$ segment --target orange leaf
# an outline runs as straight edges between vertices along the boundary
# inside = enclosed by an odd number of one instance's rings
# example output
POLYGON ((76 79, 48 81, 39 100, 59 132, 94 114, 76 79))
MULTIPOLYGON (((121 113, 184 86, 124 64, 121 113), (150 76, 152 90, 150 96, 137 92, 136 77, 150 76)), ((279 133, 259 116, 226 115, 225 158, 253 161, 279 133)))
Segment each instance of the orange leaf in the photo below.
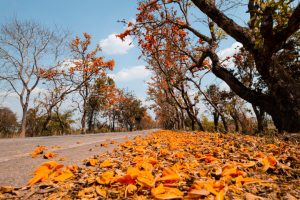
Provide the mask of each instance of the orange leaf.
POLYGON ((107 191, 99 186, 98 185, 95 189, 97 194, 105 198, 106 198, 107 194, 107 191))
POLYGON ((52 158, 56 156, 56 154, 52 152, 46 152, 48 153, 44 154, 43 158, 44 156, 44 159, 48 159, 52 158))
POLYGON ((163 200, 172 199, 181 199, 183 197, 183 193, 179 190, 176 188, 164 187, 163 184, 160 184, 158 187, 154 188, 151 189, 151 195, 158 199, 165 199, 163 200))
POLYGON ((221 190, 216 196, 215 200, 224 200, 225 196, 225 194, 224 190, 221 190))
POLYGON ((174 171, 170 168, 165 168, 163 171, 163 175, 162 177, 157 179, 157 181, 161 181, 170 183, 171 182, 178 182, 180 180, 180 176, 174 171))
POLYGON ((35 158, 38 154, 42 154, 43 152, 46 148, 43 146, 40 146, 36 147, 36 148, 31 154, 32 158, 35 158))
POLYGON ((53 179, 56 181, 63 181, 67 179, 72 177, 73 176, 75 175, 69 170, 65 170, 63 171, 62 171, 60 175, 57 176, 53 179))
POLYGON ((96 159, 89 159, 87 163, 86 164, 86 165, 95 166, 98 162, 98 160, 96 159))
POLYGON ((106 168, 111 167, 115 164, 110 160, 107 160, 103 161, 100 165, 101 168, 106 168))
POLYGON ((124 184, 135 184, 136 183, 134 179, 129 175, 124 175, 126 176, 123 176, 117 179, 116 182, 118 182, 124 184))
POLYGON ((109 171, 107 171, 103 173, 98 177, 97 176, 96 181, 100 184, 109 184, 113 182, 114 180, 114 173, 109 171))

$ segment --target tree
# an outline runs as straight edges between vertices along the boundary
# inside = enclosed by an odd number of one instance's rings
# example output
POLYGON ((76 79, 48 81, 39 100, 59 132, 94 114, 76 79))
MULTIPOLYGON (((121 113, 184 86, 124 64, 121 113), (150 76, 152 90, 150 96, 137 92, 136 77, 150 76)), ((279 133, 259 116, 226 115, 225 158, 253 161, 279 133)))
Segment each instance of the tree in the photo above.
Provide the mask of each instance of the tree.
POLYGON ((90 95, 92 88, 91 86, 95 80, 95 79, 107 76, 106 75, 106 70, 112 70, 114 66, 114 60, 105 61, 103 57, 97 55, 101 50, 99 46, 91 50, 90 49, 91 40, 92 36, 87 33, 83 33, 84 38, 81 39, 77 36, 72 42, 70 47, 72 52, 74 56, 69 69, 70 75, 67 80, 71 82, 75 85, 79 86, 76 91, 79 96, 75 100, 78 104, 79 109, 82 114, 81 121, 81 132, 82 134, 86 133, 86 123, 88 111, 88 103, 90 95), (80 99, 80 101, 77 100, 80 99))
POLYGON ((186 125, 185 124, 185 111, 179 107, 178 106, 175 102, 174 98, 172 98, 168 92, 167 93, 166 87, 163 83, 154 77, 152 77, 150 82, 148 82, 148 96, 149 100, 153 101, 153 104, 151 105, 151 109, 153 109, 156 115, 156 120, 160 126, 166 129, 185 129, 186 125))
POLYGON ((225 113, 226 105, 225 107, 226 101, 226 93, 225 91, 221 91, 219 87, 213 84, 209 86, 205 93, 207 93, 203 96, 205 96, 204 100, 207 106, 209 106, 211 111, 213 115, 214 123, 214 129, 216 132, 219 131, 219 118, 221 118, 221 120, 223 123, 224 130, 227 134, 228 130, 228 126, 227 121, 225 114, 227 113, 225 113))
POLYGON ((124 92, 121 93, 121 97, 118 103, 118 119, 119 123, 123 125, 128 131, 133 131, 134 128, 138 128, 141 122, 143 117, 146 110, 147 109, 142 106, 142 102, 138 99, 131 93, 122 91, 124 92))
MULTIPOLYGON (((92 90, 88 100, 88 115, 87 113, 88 119, 88 129, 90 132, 94 129, 96 118, 97 113, 101 112, 108 114, 107 111, 109 111, 116 102, 116 92, 115 84, 112 78, 111 78, 107 76, 96 79, 92 90)), ((114 126, 112 126, 112 129, 114 129, 114 126)))
POLYGON ((0 81, 4 82, 7 89, 18 96, 22 111, 20 137, 25 137, 26 127, 26 121, 29 104, 32 94, 40 82, 41 78, 40 71, 51 69, 53 69, 58 65, 58 61, 64 42, 66 35, 57 30, 50 30, 37 23, 29 21, 20 21, 15 19, 8 23, 3 25, 2 25, 0 33, 0 81))
MULTIPOLYGON (((165 39, 170 38, 170 25, 172 32, 177 34, 187 41, 187 46, 183 48, 179 46, 178 51, 186 54, 190 59, 194 61, 194 65, 190 66, 190 70, 196 71, 201 70, 205 70, 205 64, 209 61, 209 70, 215 75, 227 83, 230 88, 240 97, 254 105, 262 109, 270 115, 279 131, 299 132, 300 128, 300 105, 299 101, 300 97, 299 78, 299 48, 300 4, 293 1, 282 0, 276 1, 260 1, 248 0, 248 11, 250 15, 248 27, 244 27, 235 22, 226 15, 219 7, 219 2, 225 1, 195 0, 184 0, 180 1, 174 0, 167 1, 161 0, 144 0, 139 3, 139 13, 137 14, 136 23, 128 23, 128 29, 118 37, 123 38, 130 34, 138 37, 140 47, 149 51, 153 51, 153 44, 160 43, 162 37, 165 39), (260 77, 267 87, 267 92, 256 89, 249 88, 245 85, 235 76, 234 71, 223 65, 223 61, 217 53, 220 41, 225 37, 225 32, 234 39, 242 44, 245 49, 252 55, 255 63, 255 67, 260 77), (207 16, 206 25, 206 29, 198 30, 197 26, 198 20, 189 19, 197 14, 197 9, 207 16), (197 41, 192 37, 197 37, 197 41)), ((175 46, 179 41, 171 41, 175 46)), ((164 50, 163 47, 158 50, 164 50)))
POLYGON ((151 129, 156 127, 155 121, 152 118, 148 113, 149 112, 145 111, 141 121, 137 128, 139 130, 151 129))
MULTIPOLYGON (((247 88, 251 88, 253 90, 257 90, 262 91, 266 94, 268 92, 266 84, 264 82, 259 75, 255 67, 255 63, 252 55, 247 51, 243 48, 240 48, 238 52, 237 53, 233 55, 233 61, 236 67, 234 74, 237 79, 244 84, 247 88)), ((253 104, 251 104, 257 121, 257 132, 263 132, 265 127, 265 122, 266 114, 263 108, 253 104)))
POLYGON ((16 132, 19 126, 18 122, 17 124, 17 119, 16 114, 12 112, 9 108, 5 107, 0 107, 0 132, 1 136, 7 137, 12 134, 16 132))

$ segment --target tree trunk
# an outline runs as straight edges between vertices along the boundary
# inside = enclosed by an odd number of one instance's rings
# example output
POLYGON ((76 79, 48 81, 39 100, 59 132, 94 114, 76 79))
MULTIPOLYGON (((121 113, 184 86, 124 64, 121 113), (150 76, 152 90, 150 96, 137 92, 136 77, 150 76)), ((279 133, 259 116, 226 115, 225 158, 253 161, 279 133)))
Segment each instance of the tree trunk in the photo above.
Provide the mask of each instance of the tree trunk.
POLYGON ((195 120, 196 121, 199 128, 199 130, 204 131, 205 131, 205 130, 201 122, 197 117, 195 120))
POLYGON ((185 119, 184 112, 182 111, 180 111, 181 115, 181 118, 182 128, 184 131, 186 126, 185 123, 185 119))
POLYGON ((224 116, 225 115, 221 115, 221 119, 223 124, 225 133, 228 133, 228 127, 227 122, 224 116))
POLYGON ((84 110, 83 113, 81 120, 81 134, 86 134, 86 110, 84 110))
POLYGON ((89 112, 88 123, 88 131, 91 132, 94 128, 94 124, 93 123, 94 119, 93 121, 94 117, 94 109, 91 109, 93 110, 89 112))
POLYGON ((177 118, 176 122, 177 128, 175 129, 180 130, 181 128, 181 121, 180 117, 179 112, 176 108, 175 111, 176 109, 176 120, 177 118))
POLYGON ((27 108, 26 110, 24 109, 23 108, 23 112, 22 116, 23 114, 21 122, 21 128, 19 137, 21 138, 25 138, 26 136, 26 126, 27 112, 27 108))
MULTIPOLYGON (((275 104, 274 106, 270 105, 266 111, 270 114, 279 132, 287 131, 288 132, 293 132, 295 133, 300 131, 300 84, 298 87, 298 91, 293 91, 295 92, 289 91, 289 87, 282 87, 281 89, 277 88, 277 94, 274 95, 275 100, 275 104)), ((297 88, 296 84, 294 88, 297 88)))
POLYGON ((26 98, 26 100, 25 104, 22 105, 22 113, 21 128, 19 137, 21 138, 25 138, 26 137, 26 133, 27 117, 28 108, 29 94, 26 98))
POLYGON ((235 128, 235 132, 239 132, 240 130, 239 126, 238 117, 236 114, 237 113, 233 113, 231 112, 230 114, 234 122, 235 128))
POLYGON ((195 121, 192 116, 191 121, 191 128, 193 132, 195 129, 195 121))
POLYGON ((112 132, 116 131, 115 130, 115 115, 113 110, 112 123, 112 132))
POLYGON ((264 124, 265 112, 263 110, 256 106, 252 104, 252 107, 256 116, 257 124, 257 131, 258 133, 262 133, 264 130, 264 124))
POLYGON ((219 114, 216 112, 213 113, 214 121, 214 131, 217 132, 220 130, 218 128, 219 114))

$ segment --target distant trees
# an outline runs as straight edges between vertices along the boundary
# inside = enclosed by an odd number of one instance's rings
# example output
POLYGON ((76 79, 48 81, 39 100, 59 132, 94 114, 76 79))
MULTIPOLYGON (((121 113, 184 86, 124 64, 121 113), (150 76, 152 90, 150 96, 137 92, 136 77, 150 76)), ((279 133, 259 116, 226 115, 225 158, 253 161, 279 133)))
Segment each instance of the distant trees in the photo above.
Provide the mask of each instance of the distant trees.
POLYGON ((219 120, 221 120, 223 124, 224 132, 228 133, 228 123, 226 117, 226 91, 221 91, 219 87, 217 85, 213 84, 209 86, 204 95, 205 95, 204 102, 209 108, 209 109, 213 116, 214 128, 214 130, 218 132, 219 130, 219 120))
MULTIPOLYGON (((146 59, 152 59, 158 54, 164 54, 168 51, 172 53, 173 58, 177 57, 176 62, 182 62, 189 63, 188 70, 194 75, 209 71, 219 78, 226 82, 233 92, 260 110, 261 115, 265 112, 272 116, 274 123, 279 131, 299 132, 300 128, 299 80, 299 50, 300 4, 295 1, 257 1, 249 0, 248 4, 244 4, 250 16, 247 27, 243 27, 228 17, 228 10, 236 6, 236 1, 183 0, 179 1, 172 0, 168 1, 160 0, 156 1, 148 0, 140 0, 135 24, 129 21, 127 30, 118 37, 123 38, 131 34, 136 37, 146 59), (246 52, 250 54, 253 60, 256 77, 251 80, 260 79, 265 84, 264 91, 254 85, 250 86, 241 81, 236 73, 239 70, 245 71, 249 69, 242 67, 238 69, 236 65, 228 66, 224 62, 229 58, 222 58, 218 53, 220 42, 228 35, 242 44, 246 52), (202 13, 207 18, 198 20, 202 13)), ((246 58, 241 55, 235 58, 243 62, 246 58)), ((170 68, 175 67, 171 64, 170 68)))
POLYGON ((48 117, 47 113, 41 113, 41 111, 38 107, 29 109, 27 118, 26 127, 26 136, 29 137, 41 136, 54 135, 61 135, 73 133, 71 132, 74 131, 71 127, 71 126, 74 122, 74 120, 72 120, 72 112, 68 111, 61 113, 57 110, 51 114, 51 120, 49 121, 48 128, 45 130, 43 126, 48 117))
MULTIPOLYGON (((110 118, 110 112, 114 105, 116 104, 117 100, 118 90, 115 85, 115 83, 111 77, 107 76, 103 76, 105 77, 97 78, 95 81, 90 94, 89 96, 87 108, 88 127, 88 131, 90 132, 94 131, 97 120, 97 115, 101 114, 104 116, 109 116, 110 118)), ((114 126, 112 126, 112 130, 114 130, 114 126)))
POLYGON ((143 118, 143 117, 147 117, 146 112, 146 108, 142 106, 142 102, 138 99, 132 94, 127 92, 122 92, 119 100, 117 108, 118 110, 117 118, 119 123, 124 126, 127 130, 132 131, 134 128, 138 130, 142 128, 141 125, 143 118))
POLYGON ((18 125, 16 114, 12 112, 9 108, 5 107, 0 107, 0 135, 3 137, 8 137, 12 135, 18 130, 19 126, 19 123, 18 125))
POLYGON ((12 92, 18 96, 22 111, 20 135, 21 137, 25 137, 26 133, 26 120, 32 94, 40 82, 41 78, 41 71, 52 69, 58 66, 58 62, 65 39, 65 35, 59 30, 50 30, 37 23, 29 21, 20 21, 15 19, 10 22, 1 26, 0 35, 0 81, 6 85, 7 92, 12 92))

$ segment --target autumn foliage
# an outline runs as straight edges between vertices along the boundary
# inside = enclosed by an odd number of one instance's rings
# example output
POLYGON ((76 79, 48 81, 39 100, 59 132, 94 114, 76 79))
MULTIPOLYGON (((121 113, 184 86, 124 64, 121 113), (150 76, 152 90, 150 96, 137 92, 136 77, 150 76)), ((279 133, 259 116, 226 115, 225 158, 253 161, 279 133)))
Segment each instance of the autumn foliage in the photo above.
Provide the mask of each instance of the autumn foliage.
POLYGON ((201 82, 201 78, 196 76, 211 73, 225 82, 236 95, 263 111, 271 116, 278 131, 299 132, 299 104, 297 100, 299 95, 294 88, 298 88, 299 82, 298 75, 299 61, 299 43, 294 41, 299 41, 299 22, 300 4, 293 1, 255 1, 249 0, 243 7, 249 14, 249 22, 242 26, 231 18, 230 13, 231 8, 239 9, 238 3, 233 1, 183 0, 179 1, 153 0, 139 0, 135 23, 124 21, 128 28, 118 36, 122 39, 129 35, 136 37, 142 52, 142 56, 147 62, 151 70, 170 85, 180 82, 180 78, 173 75, 182 75, 188 80, 193 81, 201 82), (238 72, 247 73, 249 69, 248 65, 239 65, 248 61, 241 54, 227 57, 222 57, 219 52, 222 41, 230 36, 243 46, 243 50, 252 60, 252 73, 250 77, 252 82, 262 81, 263 85, 248 85, 249 81, 244 82, 245 77, 239 77, 238 72), (228 64, 227 60, 236 60, 232 66, 228 64), (184 72, 177 73, 179 67, 184 72), (206 16, 202 19, 201 15, 206 16))
POLYGON ((84 198, 131 199, 215 199, 219 200, 226 199, 282 199, 286 198, 293 199, 300 198, 298 190, 299 178, 299 145, 285 142, 275 138, 271 144, 268 138, 261 138, 236 134, 222 134, 202 132, 186 132, 158 131, 146 136, 138 136, 131 140, 126 140, 111 152, 93 156, 85 161, 86 167, 78 168, 74 166, 65 167, 53 161, 44 163, 35 170, 34 176, 28 183, 32 188, 39 189, 39 181, 45 187, 58 189, 51 192, 42 194, 36 193, 33 197, 56 199, 61 198, 80 199, 84 198))

